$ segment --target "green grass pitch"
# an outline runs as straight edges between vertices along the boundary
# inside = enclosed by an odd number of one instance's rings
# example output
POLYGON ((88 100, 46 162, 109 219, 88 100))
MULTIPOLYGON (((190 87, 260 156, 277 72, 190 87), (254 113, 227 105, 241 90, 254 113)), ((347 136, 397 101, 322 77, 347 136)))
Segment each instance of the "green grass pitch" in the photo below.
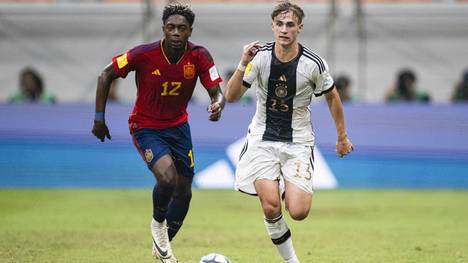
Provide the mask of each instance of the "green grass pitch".
MULTIPOLYGON (((371 263, 387 262, 428 263, 457 263, 468 262, 468 191, 354 190, 339 190, 335 191, 317 191, 314 197, 311 213, 305 221, 299 222, 288 220, 297 253, 302 262, 371 263)), ((151 213, 151 190, 12 190, 0 189, 0 263, 38 262, 102 262, 152 262, 149 228, 151 213)), ((172 244, 174 253, 182 263, 196 263, 200 257, 211 252, 218 252, 227 256, 235 263, 277 263, 282 262, 265 231, 259 203, 256 198, 232 191, 205 191, 195 190, 190 212, 181 231, 172 244)))

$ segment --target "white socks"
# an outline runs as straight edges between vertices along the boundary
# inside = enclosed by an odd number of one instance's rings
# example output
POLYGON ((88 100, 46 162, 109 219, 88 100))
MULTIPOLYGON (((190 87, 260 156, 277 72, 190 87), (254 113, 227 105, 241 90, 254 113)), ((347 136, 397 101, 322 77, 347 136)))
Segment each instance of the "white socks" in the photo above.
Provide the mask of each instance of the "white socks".
POLYGON ((279 245, 276 245, 279 252, 281 256, 282 256, 286 263, 299 263, 299 261, 295 253, 294 248, 292 242, 292 238, 288 238, 285 242, 279 245))
POLYGON ((277 218, 269 219, 265 218, 264 222, 268 233, 271 238, 272 242, 276 245, 279 253, 285 261, 287 263, 300 263, 295 253, 291 237, 291 233, 288 227, 281 214, 277 218))

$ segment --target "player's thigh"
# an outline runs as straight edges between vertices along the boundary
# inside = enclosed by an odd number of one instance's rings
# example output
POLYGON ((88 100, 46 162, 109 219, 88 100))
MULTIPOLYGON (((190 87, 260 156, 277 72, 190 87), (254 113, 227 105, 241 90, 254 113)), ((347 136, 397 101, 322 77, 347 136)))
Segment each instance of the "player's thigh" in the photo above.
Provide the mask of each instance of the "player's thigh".
POLYGON ((292 218, 300 220, 306 217, 309 212, 311 204, 313 191, 313 183, 312 179, 313 171, 313 153, 311 147, 302 145, 289 145, 283 152, 282 165, 282 169, 281 169, 285 183, 285 200, 286 206, 292 218))
POLYGON ((259 179, 254 182, 255 189, 260 200, 264 213, 267 218, 274 218, 278 216, 281 212, 281 202, 279 192, 279 184, 278 180, 263 179, 259 179))
POLYGON ((153 166, 152 165, 151 170, 156 178, 158 183, 171 185, 176 186, 177 183, 178 173, 174 164, 172 155, 166 154, 165 154, 155 162, 153 166))
POLYGON ((311 207, 312 201, 312 193, 304 191, 303 189, 290 182, 285 181, 285 205, 287 210, 292 218, 296 220, 301 220, 305 219, 308 215, 311 207))

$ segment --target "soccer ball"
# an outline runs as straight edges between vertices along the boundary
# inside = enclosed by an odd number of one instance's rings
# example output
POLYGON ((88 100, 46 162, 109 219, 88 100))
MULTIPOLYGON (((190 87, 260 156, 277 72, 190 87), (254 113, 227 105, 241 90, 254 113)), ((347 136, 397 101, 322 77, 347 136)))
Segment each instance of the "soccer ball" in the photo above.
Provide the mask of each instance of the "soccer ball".
POLYGON ((215 253, 211 253, 207 255, 202 257, 199 262, 200 263, 231 263, 231 262, 226 256, 219 254, 215 253))

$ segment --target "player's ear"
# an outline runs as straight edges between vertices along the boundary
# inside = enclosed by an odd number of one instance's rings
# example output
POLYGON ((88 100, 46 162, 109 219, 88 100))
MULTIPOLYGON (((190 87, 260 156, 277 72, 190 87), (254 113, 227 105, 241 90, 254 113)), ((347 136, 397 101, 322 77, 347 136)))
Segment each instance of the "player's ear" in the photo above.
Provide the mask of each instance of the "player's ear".
POLYGON ((303 29, 303 23, 301 23, 298 28, 300 29, 298 31, 300 34, 303 29))
POLYGON ((193 27, 190 27, 189 30, 188 37, 190 37, 193 31, 193 27))

